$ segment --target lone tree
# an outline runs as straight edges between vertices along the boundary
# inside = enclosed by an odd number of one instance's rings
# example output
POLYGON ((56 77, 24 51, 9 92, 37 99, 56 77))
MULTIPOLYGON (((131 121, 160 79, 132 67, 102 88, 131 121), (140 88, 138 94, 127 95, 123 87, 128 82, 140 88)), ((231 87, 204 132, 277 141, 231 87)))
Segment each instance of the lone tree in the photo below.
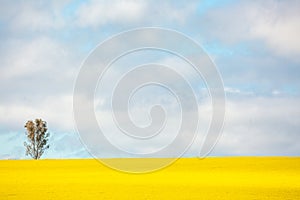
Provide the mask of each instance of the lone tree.
POLYGON ((28 141, 28 143, 24 142, 24 146, 26 147, 26 155, 30 155, 33 159, 38 159, 41 157, 45 150, 49 148, 48 141, 50 135, 48 131, 46 122, 41 119, 37 119, 33 122, 32 120, 27 121, 25 125, 26 131, 25 135, 26 134, 28 141))

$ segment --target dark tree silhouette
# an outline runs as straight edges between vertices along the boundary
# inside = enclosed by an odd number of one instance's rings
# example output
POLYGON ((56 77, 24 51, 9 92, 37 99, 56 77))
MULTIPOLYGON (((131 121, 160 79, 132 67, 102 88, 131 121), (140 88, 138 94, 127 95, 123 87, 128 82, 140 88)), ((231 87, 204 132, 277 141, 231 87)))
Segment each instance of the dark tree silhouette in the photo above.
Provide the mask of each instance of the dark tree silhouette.
POLYGON ((47 128, 47 123, 41 119, 37 119, 33 122, 32 120, 27 121, 25 125, 26 130, 26 134, 28 141, 28 143, 24 142, 24 144, 26 148, 26 155, 30 155, 33 159, 39 159, 43 154, 45 150, 49 148, 48 141, 50 135, 47 128))

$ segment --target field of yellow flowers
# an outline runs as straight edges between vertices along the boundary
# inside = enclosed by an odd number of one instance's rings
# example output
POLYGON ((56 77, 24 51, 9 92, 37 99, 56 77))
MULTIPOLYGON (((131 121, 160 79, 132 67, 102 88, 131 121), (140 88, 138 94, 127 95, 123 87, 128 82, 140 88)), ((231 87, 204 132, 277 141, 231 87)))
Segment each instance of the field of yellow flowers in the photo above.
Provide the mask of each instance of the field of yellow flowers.
MULTIPOLYGON (((6 160, 0 161, 0 199, 44 199, 131 199, 242 199, 300 199, 300 158, 276 157, 225 157, 223 158, 207 158, 203 159, 191 158, 184 158, 180 159, 172 165, 159 171, 145 174, 132 174, 116 171, 106 167, 99 163, 99 161, 91 159, 81 160, 6 160)), ((133 165, 141 159, 126 159, 126 162, 133 165)), ((152 159, 152 162, 160 162, 160 159, 152 159)))

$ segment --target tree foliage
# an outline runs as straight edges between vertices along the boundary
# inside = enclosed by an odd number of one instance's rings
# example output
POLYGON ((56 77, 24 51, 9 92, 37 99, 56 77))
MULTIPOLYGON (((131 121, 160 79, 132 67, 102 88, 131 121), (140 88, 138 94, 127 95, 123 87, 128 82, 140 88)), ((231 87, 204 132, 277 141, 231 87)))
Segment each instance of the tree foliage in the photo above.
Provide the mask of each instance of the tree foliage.
POLYGON ((48 140, 50 135, 50 134, 47 130, 47 123, 41 119, 37 119, 34 121, 30 120, 25 124, 26 134, 28 142, 24 142, 24 146, 26 147, 26 155, 30 155, 33 159, 39 159, 43 154, 45 150, 49 148, 48 140))

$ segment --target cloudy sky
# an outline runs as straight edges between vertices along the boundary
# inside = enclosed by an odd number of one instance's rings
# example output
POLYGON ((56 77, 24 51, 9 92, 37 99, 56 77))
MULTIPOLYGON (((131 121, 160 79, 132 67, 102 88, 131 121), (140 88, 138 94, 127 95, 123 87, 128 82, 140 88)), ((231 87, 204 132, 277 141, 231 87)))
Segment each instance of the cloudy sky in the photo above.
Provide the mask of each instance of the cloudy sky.
MULTIPOLYGON (((226 118, 222 136, 210 156, 275 155, 300 156, 300 37, 300 2, 291 0, 287 1, 264 0, 258 1, 213 0, 193 1, 164 1, 159 3, 154 1, 87 1, 83 0, 39 1, 18 1, 2 0, 0 8, 0 89, 1 93, 0 104, 0 159, 18 158, 26 158, 23 143, 26 139, 24 125, 28 119, 42 118, 47 121, 51 135, 50 142, 51 148, 45 153, 44 158, 83 158, 90 157, 79 138, 73 118, 73 90, 77 75, 84 60, 95 47, 109 37, 120 32, 140 27, 159 27, 173 29, 186 35, 202 45, 218 68, 223 79, 226 95, 226 118)), ((135 115, 133 122, 145 124, 150 120, 144 117, 147 103, 155 101, 165 102, 174 118, 170 118, 170 128, 165 130, 171 135, 178 124, 176 120, 177 108, 168 93, 149 87, 144 93, 136 94, 135 99, 143 98, 134 105, 131 114, 135 115)), ((179 61, 167 54, 140 52, 120 60, 107 78, 112 81, 114 76, 122 71, 129 62, 136 64, 149 60, 177 67, 180 71, 179 61)), ((98 90, 95 106, 98 120, 108 126, 103 128, 112 131, 108 118, 106 95, 110 90, 108 85, 102 90, 98 90)), ((197 97, 202 112, 201 121, 206 122, 210 111, 207 90, 197 97)), ((200 152, 201 133, 185 156, 195 156, 200 152)), ((190 77, 195 90, 202 91, 203 82, 196 82, 190 77)), ((128 144, 126 139, 117 142, 120 146, 128 144)), ((199 132, 207 129, 208 125, 204 123, 199 132)), ((106 152, 107 156, 119 157, 106 152)), ((189 73, 188 69, 181 73, 189 73)), ((163 144, 164 138, 159 139, 163 144)))

